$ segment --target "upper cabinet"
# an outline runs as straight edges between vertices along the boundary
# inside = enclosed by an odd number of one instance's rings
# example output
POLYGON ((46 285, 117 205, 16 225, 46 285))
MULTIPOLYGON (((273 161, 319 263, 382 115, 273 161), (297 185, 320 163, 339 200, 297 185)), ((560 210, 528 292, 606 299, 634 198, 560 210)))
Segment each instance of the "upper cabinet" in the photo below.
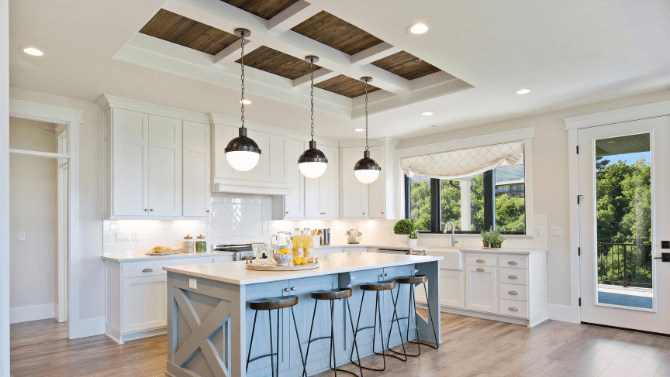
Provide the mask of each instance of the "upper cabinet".
MULTIPOLYGON (((354 167, 357 161, 363 157, 365 147, 353 147, 349 148, 342 148, 342 210, 343 218, 348 219, 364 219, 368 218, 369 214, 368 208, 369 204, 369 199, 368 185, 359 182, 354 173, 354 167)), ((384 171, 384 167, 382 165, 382 175, 384 171)))
POLYGON ((326 156, 328 160, 328 167, 322 176, 316 179, 304 178, 305 182, 305 217, 313 219, 339 219, 339 163, 338 165, 339 157, 338 148, 319 144, 318 147, 326 156))
POLYGON ((106 219, 134 219, 143 218, 172 219, 186 217, 208 217, 210 189, 210 157, 209 125, 179 118, 181 111, 165 111, 163 107, 103 95, 97 102, 103 110, 104 130, 104 210, 106 219))
POLYGON ((286 156, 287 178, 290 189, 290 193, 285 196, 273 196, 273 218, 278 220, 285 219, 303 219, 305 216, 305 177, 300 173, 298 165, 298 159, 305 149, 305 145, 303 141, 292 139, 286 141, 286 156))

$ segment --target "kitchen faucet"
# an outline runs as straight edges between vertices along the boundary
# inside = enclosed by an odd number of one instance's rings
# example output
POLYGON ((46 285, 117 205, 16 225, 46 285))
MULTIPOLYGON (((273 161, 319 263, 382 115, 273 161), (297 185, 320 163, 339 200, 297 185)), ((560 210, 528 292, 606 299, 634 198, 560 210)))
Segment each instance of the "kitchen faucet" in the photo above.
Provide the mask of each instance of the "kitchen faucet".
POLYGON ((452 235, 451 242, 451 247, 455 247, 455 244, 459 242, 455 240, 455 226, 453 222, 451 221, 447 221, 444 228, 444 234, 447 234, 448 227, 447 227, 450 223, 451 225, 452 232, 451 235, 452 235))

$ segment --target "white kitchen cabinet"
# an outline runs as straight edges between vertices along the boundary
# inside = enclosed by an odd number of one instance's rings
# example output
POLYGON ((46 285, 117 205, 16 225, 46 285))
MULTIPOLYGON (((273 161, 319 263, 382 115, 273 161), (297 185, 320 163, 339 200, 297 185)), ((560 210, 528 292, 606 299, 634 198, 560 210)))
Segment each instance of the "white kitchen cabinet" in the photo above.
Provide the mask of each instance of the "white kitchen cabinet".
POLYGON ((148 179, 149 217, 176 217, 182 215, 182 121, 157 115, 149 115, 149 140, 148 179))
POLYGON ((211 183, 210 176, 211 172, 210 165, 210 125, 188 121, 184 121, 183 126, 183 216, 188 217, 207 217, 210 213, 210 197, 211 183))
POLYGON ((325 154, 329 162, 326 170, 322 176, 315 179, 305 178, 305 213, 307 218, 318 219, 339 219, 339 177, 338 148, 320 145, 319 149, 325 154))
POLYGON ((304 142, 299 140, 289 139, 286 142, 286 161, 287 177, 290 188, 290 194, 283 196, 273 196, 273 219, 277 220, 288 219, 303 219, 305 216, 305 177, 300 171, 298 165, 298 160, 305 148, 304 142))
MULTIPOLYGON (((450 270, 440 269, 440 300, 441 306, 453 308, 464 309, 465 307, 465 274, 463 270, 450 270)), ((427 286, 425 291, 423 285, 417 285, 415 288, 415 293, 417 302, 424 303, 426 302, 426 296, 427 286)))
POLYGON ((497 268, 493 267, 465 266, 466 278, 466 309, 498 314, 498 289, 497 268))
POLYGON ((361 183, 356 177, 353 169, 357 161, 363 158, 364 148, 342 148, 342 205, 342 216, 346 219, 364 219, 368 218, 368 184, 361 183))
POLYGON ((379 164, 382 169, 378 178, 376 181, 368 185, 368 218, 386 218, 387 214, 387 207, 392 206, 393 194, 393 180, 386 180, 387 174, 387 168, 393 165, 386 163, 386 152, 385 154, 386 145, 370 147, 371 158, 372 158, 379 164), (389 204, 389 198, 391 202, 389 204))
POLYGON ((166 299, 167 295, 166 288, 166 283, 167 275, 163 275, 123 279, 123 289, 124 293, 123 298, 124 307, 123 318, 126 331, 132 333, 164 327, 166 326, 167 316, 166 310, 167 308, 166 299))

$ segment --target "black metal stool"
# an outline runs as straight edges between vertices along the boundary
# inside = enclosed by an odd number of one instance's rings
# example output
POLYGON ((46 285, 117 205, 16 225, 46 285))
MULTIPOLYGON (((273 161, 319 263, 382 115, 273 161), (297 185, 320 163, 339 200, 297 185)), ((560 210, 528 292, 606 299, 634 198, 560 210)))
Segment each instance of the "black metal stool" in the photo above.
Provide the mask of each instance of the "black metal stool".
POLYGON ((274 358, 276 354, 277 358, 276 368, 278 377, 279 373, 279 348, 280 328, 279 313, 281 309, 290 308, 294 323, 296 335, 303 365, 305 368, 305 361, 302 352, 293 308, 298 302, 298 296, 287 296, 283 297, 269 298, 249 301, 249 307, 257 312, 255 313, 253 326, 246 366, 248 372, 249 363, 267 357, 271 357, 271 366, 272 376, 275 377, 274 358), (258 311, 268 311, 268 315, 270 332, 270 354, 263 355, 250 359, 251 352, 254 338, 255 328, 258 311), (272 344, 272 335, 271 314, 272 310, 277 310, 277 352, 275 353, 272 344))
MULTIPOLYGON (((358 375, 349 371, 337 368, 335 343, 334 336, 334 301, 344 299, 344 305, 347 307, 350 319, 352 331, 354 331, 353 322, 348 298, 352 296, 352 288, 336 288, 338 289, 317 291, 311 293, 311 297, 316 300, 311 326, 304 366, 303 376, 307 376, 306 367, 310 346, 312 342, 325 339, 330 339, 329 363, 330 367, 335 373, 336 377, 338 371, 348 373, 358 377, 358 375), (312 334, 318 303, 320 301, 330 301, 331 327, 331 331, 330 336, 324 336, 312 339, 312 334)), ((355 337, 352 348, 352 356, 353 354, 353 347, 356 347, 356 350, 360 365, 360 357, 355 337)), ((361 373, 360 377, 363 377, 362 368, 359 367, 361 373)))
MULTIPOLYGON (((360 289, 363 291, 356 329, 354 333, 354 340, 356 340, 359 331, 373 328, 373 353, 377 355, 383 356, 384 368, 378 369, 362 366, 360 359, 358 364, 353 361, 353 347, 350 359, 351 363, 363 369, 375 371, 384 371, 386 367, 386 355, 385 350, 388 345, 388 341, 386 348, 384 345, 383 332, 384 334, 382 323, 381 308, 379 304, 380 300, 380 292, 389 291, 392 301, 393 299, 392 291, 396 286, 396 281, 382 281, 378 282, 370 283, 360 285, 360 289), (363 305, 365 294, 368 291, 375 292, 376 296, 375 304, 374 325, 370 326, 359 328, 361 314, 363 310, 363 305), (380 335, 382 346, 382 353, 375 352, 376 334, 376 330, 377 322, 379 322, 380 335)), ((396 317, 395 312, 395 304, 394 306, 394 314, 392 318, 396 317)), ((390 354, 388 355, 403 360, 398 357, 390 354)), ((400 328, 398 331, 402 341, 402 336, 400 333, 400 328)))
POLYGON ((408 317, 398 317, 397 310, 394 311, 395 320, 392 318, 389 336, 390 337, 394 322, 397 322, 399 331, 400 331, 400 320, 408 320, 407 326, 406 337, 407 343, 417 344, 418 348, 418 354, 408 354, 405 349, 401 334, 401 340, 403 343, 403 352, 401 353, 393 350, 389 348, 389 351, 399 355, 403 355, 406 361, 407 356, 414 357, 420 356, 421 352, 421 344, 429 346, 435 349, 439 348, 438 341, 428 299, 428 295, 426 286, 427 276, 423 275, 414 275, 416 276, 401 277, 394 279, 398 286, 398 291, 395 299, 393 303, 394 307, 398 305, 401 284, 405 284, 409 285, 409 300, 408 317), (421 341, 417 323, 417 311, 415 294, 413 289, 417 284, 422 284, 426 295, 430 320, 433 330, 435 342, 435 347, 431 344, 421 341), (415 341, 409 341, 410 318, 412 311, 412 304, 414 308, 415 329, 417 340, 415 341))

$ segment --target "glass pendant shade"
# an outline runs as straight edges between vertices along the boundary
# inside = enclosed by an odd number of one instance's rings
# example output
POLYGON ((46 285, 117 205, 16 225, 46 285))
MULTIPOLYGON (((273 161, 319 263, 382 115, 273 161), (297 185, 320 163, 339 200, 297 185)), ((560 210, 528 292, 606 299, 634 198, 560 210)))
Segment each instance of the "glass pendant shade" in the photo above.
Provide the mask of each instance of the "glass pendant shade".
POLYGON ((309 178, 317 178, 324 174, 327 168, 328 160, 323 152, 316 148, 316 142, 312 140, 309 144, 309 149, 303 152, 298 161, 299 168, 302 174, 309 178))
POLYGON ((257 165, 260 158, 261 150, 255 142, 247 136, 247 129, 243 127, 239 129, 239 136, 231 140, 225 149, 226 159, 235 170, 242 171, 248 171, 252 169, 257 165))
POLYGON ((364 158, 357 162, 354 168, 354 172, 356 177, 359 181, 364 184, 369 184, 374 182, 378 178, 381 171, 381 167, 372 159, 370 157, 370 153, 368 149, 364 153, 364 158))

